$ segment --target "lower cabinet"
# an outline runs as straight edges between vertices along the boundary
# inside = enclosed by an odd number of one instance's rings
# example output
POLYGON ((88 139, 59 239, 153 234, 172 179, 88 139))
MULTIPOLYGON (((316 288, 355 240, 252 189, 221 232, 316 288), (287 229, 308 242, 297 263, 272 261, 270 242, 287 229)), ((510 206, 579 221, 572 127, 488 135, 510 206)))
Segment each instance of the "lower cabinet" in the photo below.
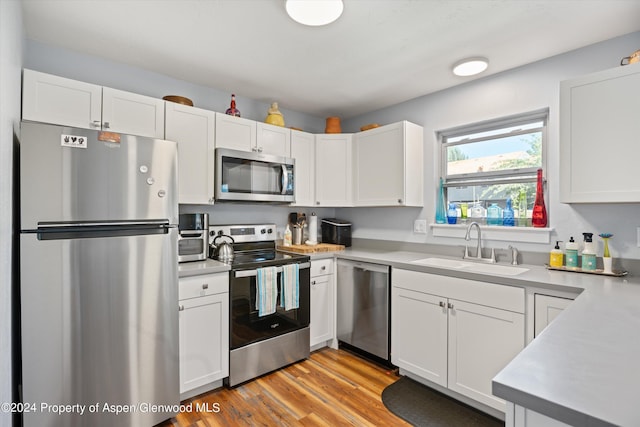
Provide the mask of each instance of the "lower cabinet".
POLYGON ((505 402, 491 393, 491 380, 525 345, 524 309, 525 305, 524 289, 520 288, 404 270, 394 269, 392 273, 392 341, 391 345, 392 363, 406 371, 500 411, 505 412, 505 402))
POLYGON ((534 299, 535 308, 534 311, 534 324, 535 330, 534 335, 537 336, 573 301, 572 299, 540 294, 535 294, 534 299))
POLYGON ((218 273, 205 275, 180 278, 179 283, 179 348, 180 370, 180 391, 182 400, 218 387, 222 385, 221 380, 228 376, 229 356, 229 288, 228 273, 218 273))
POLYGON ((569 424, 567 424, 534 411, 509 402, 507 405, 507 415, 505 421, 505 427, 569 427, 569 424))
POLYGON ((310 323, 310 346, 313 350, 328 345, 334 337, 334 280, 334 259, 325 259, 311 262, 310 323))

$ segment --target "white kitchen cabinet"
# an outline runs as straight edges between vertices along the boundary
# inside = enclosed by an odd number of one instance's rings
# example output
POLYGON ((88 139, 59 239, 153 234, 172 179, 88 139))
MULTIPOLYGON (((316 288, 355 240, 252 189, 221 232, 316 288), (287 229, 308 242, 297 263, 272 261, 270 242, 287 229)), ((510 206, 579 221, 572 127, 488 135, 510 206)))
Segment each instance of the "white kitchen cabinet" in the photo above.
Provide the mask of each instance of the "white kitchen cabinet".
POLYGON ((538 336, 560 313, 570 305, 573 301, 572 299, 540 294, 535 294, 534 299, 534 303, 535 307, 534 312, 534 316, 535 336, 538 336))
POLYGON ((256 122, 252 120, 228 115, 221 113, 216 113, 215 144, 215 148, 226 148, 244 151, 252 151, 256 144, 257 133, 256 132, 256 122))
POLYGON ((218 387, 222 385, 222 379, 228 376, 229 356, 229 306, 228 273, 219 273, 179 278, 179 339, 180 391, 182 400, 218 387))
POLYGON ((285 157, 290 157, 291 151, 291 138, 290 129, 259 122, 243 118, 228 115, 220 113, 216 113, 216 137, 215 141, 216 148, 226 148, 244 151, 253 151, 285 157))
POLYGON ((23 99, 22 108, 23 120, 27 120, 87 129, 106 130, 121 133, 159 138, 164 138, 164 101, 159 99, 91 84, 31 70, 25 69, 23 75, 23 99))
POLYGON ((313 206, 315 202, 315 135, 310 133, 293 130, 291 132, 291 156, 295 161, 295 181, 294 185, 295 197, 295 206, 313 206))
POLYGON ((23 78, 22 119, 39 122, 63 125, 72 127, 90 129, 101 129, 102 93, 102 87, 97 85, 87 83, 52 75, 31 70, 23 69, 23 78))
POLYGON ((392 345, 391 350, 393 363, 421 377, 444 387, 447 387, 447 345, 448 335, 447 324, 448 320, 446 307, 441 306, 447 302, 442 297, 392 286, 392 345))
POLYGON ((165 102, 164 100, 132 93, 105 87, 103 87, 102 96, 102 129, 127 134, 145 136, 155 138, 164 139, 164 112, 165 102))
POLYGON ((640 97, 636 95, 640 90, 640 63, 616 68, 561 82, 560 87, 560 200, 565 203, 591 203, 640 202, 640 180, 634 178, 629 172, 637 169, 637 160, 640 156, 640 146, 637 142, 638 130, 638 111, 640 111, 640 97))
POLYGON ((291 158, 291 130, 287 128, 260 122, 257 122, 256 150, 261 153, 277 155, 283 157, 291 158))
POLYGON ((178 142, 179 204, 206 204, 213 203, 214 197, 214 178, 215 158, 214 154, 215 130, 215 113, 210 111, 171 102, 166 102, 166 116, 165 131, 166 139, 178 142))
POLYGON ((397 269, 392 271, 392 349, 392 363, 404 370, 495 409, 505 412, 505 402, 491 394, 491 380, 525 345, 524 312, 524 289, 450 277, 397 269))
POLYGON ((315 151, 315 205, 325 207, 346 207, 352 205, 352 134, 317 134, 316 138, 315 151))
POLYGON ((508 412, 505 421, 505 427, 569 427, 569 424, 567 424, 534 411, 508 402, 508 412))
POLYGON ((423 206, 423 128, 407 121, 392 124, 353 134, 353 166, 354 182, 353 199, 355 206, 423 206))
POLYGON ((334 337, 334 291, 334 259, 325 259, 323 260, 316 260, 311 262, 311 283, 310 300, 311 304, 310 311, 310 347, 314 350, 328 344, 334 337))

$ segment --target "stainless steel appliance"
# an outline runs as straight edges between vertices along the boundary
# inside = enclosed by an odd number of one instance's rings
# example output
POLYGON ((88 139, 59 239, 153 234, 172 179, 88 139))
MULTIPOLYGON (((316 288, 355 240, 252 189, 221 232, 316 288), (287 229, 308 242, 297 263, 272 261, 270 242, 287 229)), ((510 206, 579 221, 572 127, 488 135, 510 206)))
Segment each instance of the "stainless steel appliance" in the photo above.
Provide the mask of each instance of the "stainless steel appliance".
POLYGON ((207 259, 209 254, 209 231, 208 214, 204 213, 197 213, 193 214, 179 214, 178 262, 198 261, 207 259))
POLYGON ((177 173, 177 147, 175 142, 90 130, 23 122, 21 129, 20 158, 20 194, 21 212, 20 265, 22 402, 38 405, 38 411, 24 411, 24 426, 151 426, 173 416, 179 403, 177 238, 178 234, 177 173), (49 405, 69 405, 70 412, 56 414, 49 405), (116 404, 133 411, 115 414, 116 404))
POLYGON ((337 337, 340 343, 374 356, 386 363, 390 363, 390 305, 389 266, 376 264, 337 259, 337 337))
POLYGON ((340 219, 331 218, 329 219, 322 219, 321 224, 321 230, 322 242, 343 245, 349 248, 352 244, 351 231, 351 223, 340 219))
POLYGON ((216 154, 215 200, 220 201, 290 203, 295 202, 294 193, 294 171, 295 159, 264 154, 259 152, 247 152, 218 148, 216 154))
POLYGON ((231 262, 230 281, 230 341, 229 376, 226 384, 231 387, 261 375, 292 363, 309 357, 310 351, 309 323, 310 319, 310 258, 304 255, 284 254, 276 251, 275 245, 276 233, 276 224, 262 224, 258 225, 240 225, 210 226, 210 237, 222 234, 233 237, 234 258, 231 262), (299 308, 286 310, 278 305, 275 313, 260 317, 256 307, 257 277, 258 269, 262 267, 275 266, 277 270, 278 299, 281 295, 280 281, 283 265, 297 263, 299 267, 299 308))

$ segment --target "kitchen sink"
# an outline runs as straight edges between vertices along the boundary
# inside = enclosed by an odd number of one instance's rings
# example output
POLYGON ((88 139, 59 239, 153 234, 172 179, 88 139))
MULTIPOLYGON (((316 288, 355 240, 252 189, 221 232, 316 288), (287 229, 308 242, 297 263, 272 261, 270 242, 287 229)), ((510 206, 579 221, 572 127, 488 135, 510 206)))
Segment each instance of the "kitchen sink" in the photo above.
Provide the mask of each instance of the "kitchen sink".
POLYGON ((500 275, 513 276, 521 274, 529 270, 528 268, 494 264, 487 264, 476 262, 442 258, 432 257, 411 261, 412 263, 436 267, 453 269, 465 271, 500 275))

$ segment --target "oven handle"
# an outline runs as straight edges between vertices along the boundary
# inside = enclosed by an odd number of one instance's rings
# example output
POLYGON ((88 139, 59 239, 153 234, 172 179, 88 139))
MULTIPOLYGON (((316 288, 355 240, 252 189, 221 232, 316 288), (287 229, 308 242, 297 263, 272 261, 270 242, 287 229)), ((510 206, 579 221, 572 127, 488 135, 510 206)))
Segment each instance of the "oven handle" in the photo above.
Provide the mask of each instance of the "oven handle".
MULTIPOLYGON (((257 269, 253 269, 255 270, 243 270, 235 271, 235 276, 233 277, 237 278, 250 277, 257 276, 257 269)), ((300 270, 310 268, 310 262, 304 262, 306 263, 301 263, 299 264, 299 268, 300 270)), ((278 273, 282 272, 283 268, 280 266, 275 268, 277 273, 278 273)))

